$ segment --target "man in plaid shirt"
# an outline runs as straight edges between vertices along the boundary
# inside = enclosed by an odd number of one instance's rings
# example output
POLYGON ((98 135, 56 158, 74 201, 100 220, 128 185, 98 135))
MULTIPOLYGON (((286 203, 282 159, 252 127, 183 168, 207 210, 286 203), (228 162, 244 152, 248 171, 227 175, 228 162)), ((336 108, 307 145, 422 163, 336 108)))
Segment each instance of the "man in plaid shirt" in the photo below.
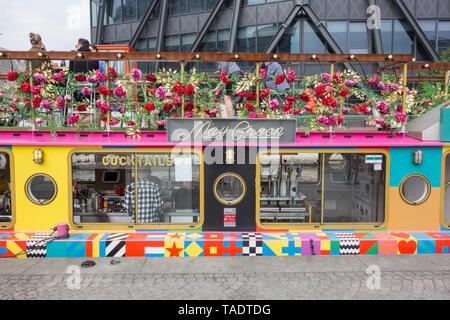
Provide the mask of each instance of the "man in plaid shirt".
MULTIPOLYGON (((161 221, 163 203, 159 187, 154 183, 147 180, 147 175, 151 174, 149 171, 139 170, 138 172, 137 195, 137 207, 138 223, 153 223, 161 221)), ((125 196, 124 207, 128 214, 132 216, 132 222, 135 222, 135 183, 131 183, 126 187, 125 196)))

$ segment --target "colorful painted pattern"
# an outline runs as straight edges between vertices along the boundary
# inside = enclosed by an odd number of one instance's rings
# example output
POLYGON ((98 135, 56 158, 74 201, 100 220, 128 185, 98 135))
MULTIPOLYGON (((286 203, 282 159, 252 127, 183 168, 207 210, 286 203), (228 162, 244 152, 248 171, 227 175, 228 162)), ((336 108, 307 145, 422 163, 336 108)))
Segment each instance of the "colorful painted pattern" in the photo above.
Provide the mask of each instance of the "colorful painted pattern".
POLYGON ((125 233, 71 233, 70 237, 64 240, 42 241, 46 235, 41 233, 16 233, 8 232, 0 233, 0 257, 13 256, 19 258, 66 257, 171 257, 228 256, 290 256, 313 255, 346 255, 350 254, 369 255, 410 254, 450 254, 450 232, 324 232, 147 232, 125 233))

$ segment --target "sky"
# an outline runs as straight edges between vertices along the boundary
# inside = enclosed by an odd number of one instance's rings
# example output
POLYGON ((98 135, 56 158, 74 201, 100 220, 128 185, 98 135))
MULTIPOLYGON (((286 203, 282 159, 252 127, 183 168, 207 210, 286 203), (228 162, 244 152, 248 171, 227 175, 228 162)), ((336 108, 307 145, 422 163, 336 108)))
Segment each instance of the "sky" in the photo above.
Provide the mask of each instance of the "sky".
POLYGON ((87 38, 90 42, 90 23, 89 0, 0 0, 0 46, 9 50, 20 51, 24 51, 30 49, 29 33, 31 32, 40 34, 44 44, 49 51, 70 51, 75 49, 78 38, 87 38))

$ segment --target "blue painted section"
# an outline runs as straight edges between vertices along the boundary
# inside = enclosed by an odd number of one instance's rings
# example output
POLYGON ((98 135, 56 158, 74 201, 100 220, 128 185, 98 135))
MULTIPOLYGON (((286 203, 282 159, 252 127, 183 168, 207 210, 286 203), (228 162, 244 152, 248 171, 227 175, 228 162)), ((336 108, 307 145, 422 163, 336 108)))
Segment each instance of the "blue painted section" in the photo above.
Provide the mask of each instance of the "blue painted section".
POLYGON ((441 225, 440 227, 440 231, 449 231, 449 228, 446 228, 441 225))
POLYGON ((9 150, 12 151, 12 145, 0 145, 0 148, 4 148, 9 150))
POLYGON ((0 247, 0 254, 6 254, 7 252, 7 248, 5 247, 0 247))
POLYGON ((416 173, 424 175, 429 181, 432 187, 440 187, 441 163, 441 159, 443 150, 442 147, 390 147, 390 187, 398 187, 403 179, 409 174, 416 173), (423 153, 423 162, 419 165, 415 165, 413 162, 413 151, 419 148, 423 153))
POLYGON ((86 257, 86 241, 61 241, 55 240, 47 244, 47 257, 86 257))
POLYGON ((448 108, 441 108, 440 113, 440 140, 443 141, 450 141, 450 109, 448 108))

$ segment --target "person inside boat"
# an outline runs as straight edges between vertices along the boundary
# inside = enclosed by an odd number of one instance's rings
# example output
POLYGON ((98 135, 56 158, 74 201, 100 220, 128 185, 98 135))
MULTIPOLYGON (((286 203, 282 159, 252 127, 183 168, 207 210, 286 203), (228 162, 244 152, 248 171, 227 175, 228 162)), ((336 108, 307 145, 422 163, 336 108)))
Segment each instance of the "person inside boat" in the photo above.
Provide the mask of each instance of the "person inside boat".
POLYGON ((138 177, 137 187, 137 191, 135 194, 135 183, 133 182, 126 187, 125 193, 125 197, 123 206, 124 208, 132 218, 132 222, 135 222, 135 209, 136 211, 135 199, 137 199, 137 214, 139 223, 156 223, 162 221, 163 207, 163 201, 161 195, 160 187, 156 183, 152 182, 149 170, 138 170, 137 179, 138 177))

